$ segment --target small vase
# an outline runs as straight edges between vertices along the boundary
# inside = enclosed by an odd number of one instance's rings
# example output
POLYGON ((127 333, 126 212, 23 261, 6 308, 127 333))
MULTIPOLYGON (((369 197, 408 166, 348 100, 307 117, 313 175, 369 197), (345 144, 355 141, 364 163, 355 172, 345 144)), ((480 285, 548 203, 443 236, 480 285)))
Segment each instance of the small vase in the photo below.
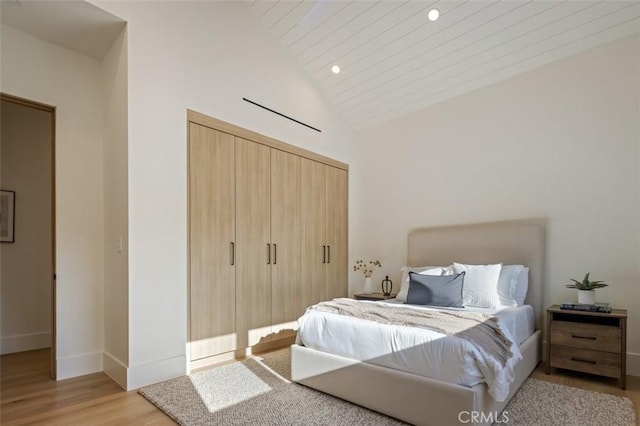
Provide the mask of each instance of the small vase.
POLYGON ((578 303, 583 304, 595 304, 595 290, 578 290, 578 303))
POLYGON ((365 294, 369 294, 373 293, 373 285, 371 277, 366 277, 365 279, 364 288, 364 292, 365 294))

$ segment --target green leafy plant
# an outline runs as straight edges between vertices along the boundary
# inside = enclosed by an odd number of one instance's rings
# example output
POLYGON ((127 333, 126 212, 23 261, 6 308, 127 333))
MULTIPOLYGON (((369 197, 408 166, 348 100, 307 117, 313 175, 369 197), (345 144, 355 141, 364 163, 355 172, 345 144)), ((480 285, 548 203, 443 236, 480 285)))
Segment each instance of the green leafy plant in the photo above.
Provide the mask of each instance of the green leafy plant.
POLYGON ((569 288, 574 288, 580 290, 593 290, 609 286, 603 281, 590 281, 589 278, 590 273, 587 273, 582 281, 574 280, 576 279, 571 279, 573 282, 573 284, 567 284, 566 287, 569 288))

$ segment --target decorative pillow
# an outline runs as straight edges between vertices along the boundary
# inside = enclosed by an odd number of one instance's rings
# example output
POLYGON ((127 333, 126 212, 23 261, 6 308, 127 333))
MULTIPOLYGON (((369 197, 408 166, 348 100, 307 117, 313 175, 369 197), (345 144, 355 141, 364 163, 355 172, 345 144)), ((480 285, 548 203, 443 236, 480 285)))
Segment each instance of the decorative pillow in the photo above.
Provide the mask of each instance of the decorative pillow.
POLYGON ((463 291, 463 305, 467 306, 491 308, 497 308, 499 305, 499 300, 497 286, 502 264, 482 265, 471 265, 454 263, 454 268, 456 273, 465 272, 463 291))
POLYGON ((453 274, 453 265, 451 265, 446 267, 442 266, 434 266, 412 267, 405 266, 401 268, 401 287, 395 299, 401 301, 406 301, 408 291, 409 287, 409 272, 414 272, 427 275, 449 275, 453 274))
POLYGON ((528 290, 529 268, 524 266, 517 280, 517 284, 514 293, 514 297, 516 301, 518 306, 524 305, 528 290))
POLYGON ((503 265, 499 277, 497 288, 499 300, 501 306, 514 307, 519 305, 515 297, 515 293, 519 277, 524 267, 523 265, 503 265))
POLYGON ((463 308, 463 303, 462 294, 465 272, 455 275, 438 276, 421 274, 413 272, 409 272, 410 282, 406 303, 411 304, 436 306, 445 307, 454 307, 463 308))

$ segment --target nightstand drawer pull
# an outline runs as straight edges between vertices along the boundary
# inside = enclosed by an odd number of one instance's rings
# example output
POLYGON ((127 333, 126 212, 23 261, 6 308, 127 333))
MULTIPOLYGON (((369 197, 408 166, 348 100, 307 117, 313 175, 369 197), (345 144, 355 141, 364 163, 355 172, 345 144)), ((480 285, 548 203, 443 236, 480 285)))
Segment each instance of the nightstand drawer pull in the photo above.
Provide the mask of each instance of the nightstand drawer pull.
POLYGON ((595 361, 572 357, 571 360, 574 361, 587 363, 596 365, 598 363, 595 361))
POLYGON ((597 337, 589 336, 584 336, 572 334, 571 335, 572 338, 584 339, 593 340, 597 340, 597 337))

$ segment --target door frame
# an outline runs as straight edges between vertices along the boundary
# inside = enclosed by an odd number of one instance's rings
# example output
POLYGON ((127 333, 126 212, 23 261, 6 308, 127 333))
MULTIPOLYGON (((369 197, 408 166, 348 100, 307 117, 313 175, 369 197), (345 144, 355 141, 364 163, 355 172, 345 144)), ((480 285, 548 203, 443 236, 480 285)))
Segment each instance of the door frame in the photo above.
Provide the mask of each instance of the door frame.
POLYGON ((50 377, 55 380, 57 375, 56 339, 57 341, 56 312, 57 299, 56 288, 56 200, 55 181, 56 171, 55 167, 56 163, 55 159, 56 135, 56 107, 51 105, 12 95, 5 93, 0 93, 0 100, 1 100, 51 113, 51 222, 52 266, 51 289, 51 346, 50 369, 50 377))

